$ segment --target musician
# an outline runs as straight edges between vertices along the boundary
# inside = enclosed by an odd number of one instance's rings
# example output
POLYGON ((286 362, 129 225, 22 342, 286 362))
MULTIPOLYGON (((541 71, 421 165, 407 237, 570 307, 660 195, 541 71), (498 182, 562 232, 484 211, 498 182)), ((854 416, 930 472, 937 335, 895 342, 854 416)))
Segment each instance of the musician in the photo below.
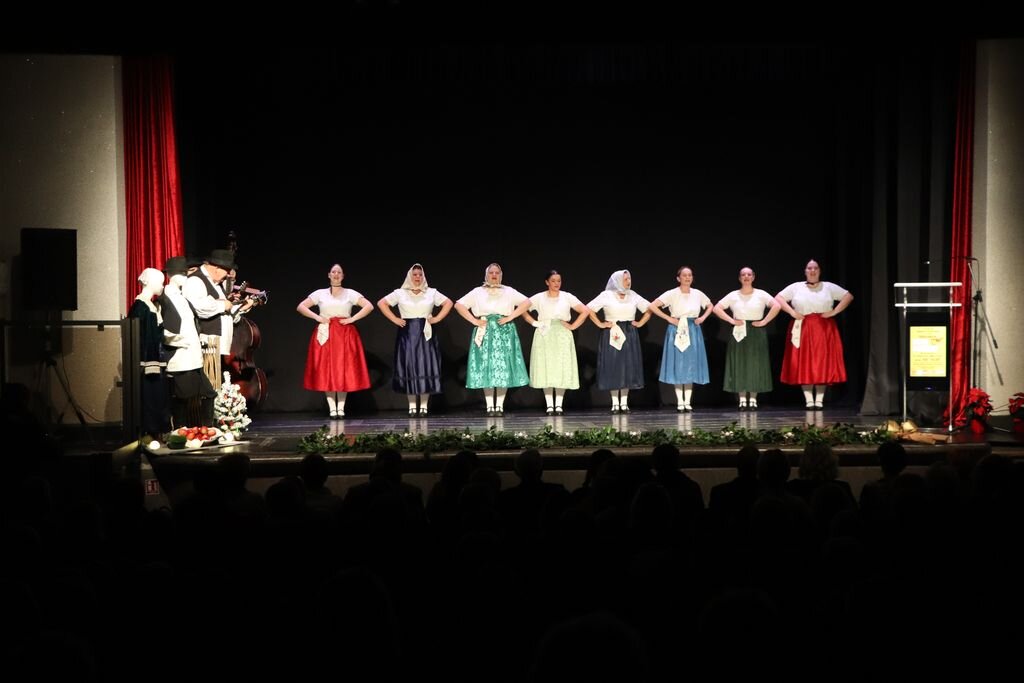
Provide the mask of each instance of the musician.
POLYGON ((215 391, 220 389, 222 381, 222 356, 230 354, 235 317, 248 311, 253 302, 249 300, 236 309, 236 304, 225 292, 223 284, 228 275, 237 268, 232 251, 224 249, 214 249, 199 268, 188 277, 181 290, 196 314, 203 351, 203 369, 215 391))
POLYGON ((167 260, 163 271, 169 280, 159 301, 164 318, 164 345, 170 353, 167 368, 171 402, 171 415, 174 429, 185 426, 214 426, 213 400, 216 394, 203 370, 203 357, 196 316, 181 290, 189 274, 195 271, 201 262, 181 256, 175 256, 167 260))

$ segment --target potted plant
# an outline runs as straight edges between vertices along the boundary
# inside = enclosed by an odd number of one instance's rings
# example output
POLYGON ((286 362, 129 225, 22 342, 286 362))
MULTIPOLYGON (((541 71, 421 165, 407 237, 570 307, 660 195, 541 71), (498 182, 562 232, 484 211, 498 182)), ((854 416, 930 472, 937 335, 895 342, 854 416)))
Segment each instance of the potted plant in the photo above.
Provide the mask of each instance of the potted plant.
POLYGON ((1024 432, 1024 392, 1019 392, 1010 397, 1008 407, 1013 423, 1013 430, 1019 433, 1024 432))
POLYGON ((967 404, 964 409, 964 418, 966 422, 966 426, 975 434, 981 434, 989 431, 988 418, 993 409, 989 395, 983 390, 977 387, 974 387, 969 390, 967 404))

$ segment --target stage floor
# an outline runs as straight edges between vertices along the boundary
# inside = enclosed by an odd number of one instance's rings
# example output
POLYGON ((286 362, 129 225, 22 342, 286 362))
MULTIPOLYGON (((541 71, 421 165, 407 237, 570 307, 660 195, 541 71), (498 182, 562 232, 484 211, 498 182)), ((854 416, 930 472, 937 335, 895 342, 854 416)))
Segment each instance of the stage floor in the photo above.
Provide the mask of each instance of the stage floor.
MULTIPOLYGON (((147 504, 160 506, 189 489, 198 470, 216 465, 219 455, 240 451, 250 456, 250 489, 263 491, 280 477, 299 474, 303 454, 297 449, 300 439, 325 425, 333 434, 363 434, 389 431, 421 433, 447 428, 479 433, 493 427, 505 431, 534 433, 550 426, 560 432, 609 427, 624 431, 667 429, 716 431, 733 424, 750 429, 773 429, 810 424, 820 426, 845 423, 872 430, 885 420, 877 416, 862 416, 850 409, 828 409, 821 411, 764 408, 754 412, 709 408, 682 415, 670 409, 639 409, 627 415, 613 415, 605 410, 581 410, 557 418, 521 410, 497 418, 474 412, 431 415, 426 418, 412 418, 397 412, 355 415, 342 420, 330 420, 320 413, 257 413, 242 442, 226 446, 207 447, 194 451, 160 451, 143 459, 141 475, 148 485, 159 480, 159 496, 147 496, 147 504)), ((1018 435, 999 432, 980 436, 964 433, 954 435, 953 445, 937 446, 906 443, 911 470, 923 475, 931 464, 954 457, 980 458, 990 451, 1024 459, 1024 440, 1018 435)), ((682 449, 681 464, 707 494, 714 485, 730 479, 735 474, 737 446, 689 446, 682 449)), ((580 486, 593 449, 544 449, 545 477, 571 488, 580 486)), ((851 445, 835 447, 843 476, 858 492, 862 483, 879 478, 876 445, 851 445)), ((341 495, 351 485, 364 481, 372 467, 373 453, 326 455, 332 490, 341 495)), ((428 492, 452 453, 403 452, 405 479, 428 492)), ((516 451, 481 451, 480 464, 498 471, 505 483, 513 485, 516 451)), ((613 448, 618 456, 641 458, 650 454, 650 447, 613 448)), ((803 448, 796 445, 784 448, 795 471, 803 448)))
MULTIPOLYGON (((333 434, 355 435, 388 432, 424 434, 443 429, 458 429, 477 434, 493 427, 502 431, 536 433, 549 426, 560 432, 612 427, 620 431, 645 431, 665 429, 717 431, 733 425, 753 430, 812 425, 821 427, 841 423, 872 429, 883 423, 885 418, 877 416, 863 416, 851 409, 838 408, 821 411, 763 408, 754 412, 709 407, 689 413, 678 413, 670 409, 639 409, 627 414, 612 414, 606 409, 577 410, 563 416, 547 416, 542 413, 523 411, 510 412, 501 417, 490 417, 480 412, 462 412, 411 418, 406 414, 394 412, 350 416, 340 420, 331 420, 323 413, 259 413, 253 415, 253 422, 241 443, 185 452, 160 450, 160 457, 183 457, 242 451, 254 459, 296 459, 302 457, 297 447, 301 438, 324 426, 333 434)), ((1024 441, 1019 436, 994 434, 979 436, 966 433, 954 434, 953 443, 982 445, 988 442, 994 447, 1007 447, 1024 456, 1024 441)), ((698 457, 701 462, 725 456, 725 465, 737 449, 731 447, 687 447, 683 456, 698 457)), ((846 460, 856 455, 859 461, 874 456, 876 446, 862 446, 844 446, 839 448, 846 460)), ((330 455, 330 460, 349 459, 365 460, 373 454, 330 455)), ((576 449, 556 452, 564 456, 584 457, 590 454, 576 449)), ((407 453, 408 458, 415 459, 423 454, 407 453)))

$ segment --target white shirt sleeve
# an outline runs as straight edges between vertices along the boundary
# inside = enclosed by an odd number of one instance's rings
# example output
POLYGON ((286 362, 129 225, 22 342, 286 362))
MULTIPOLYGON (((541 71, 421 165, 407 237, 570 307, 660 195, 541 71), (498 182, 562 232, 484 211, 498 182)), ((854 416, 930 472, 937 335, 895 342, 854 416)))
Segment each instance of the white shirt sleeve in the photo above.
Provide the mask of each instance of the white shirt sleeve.
POLYGON ((837 301, 841 299, 849 293, 849 291, 831 282, 825 282, 824 286, 829 292, 833 300, 837 301))
POLYGON ((386 303, 390 306, 397 306, 399 302, 400 289, 395 289, 385 297, 386 303))
POLYGON ((735 302, 737 294, 737 291, 732 291, 720 299, 717 305, 719 305, 723 308, 730 309, 731 311, 732 306, 735 302))
POLYGON ((509 298, 509 302, 511 307, 510 313, 520 304, 529 298, 517 290, 510 287, 506 287, 506 294, 509 298))
POLYGON ((456 301, 456 303, 460 304, 472 310, 477 298, 479 288, 475 288, 468 292, 456 301))
POLYGON ((203 319, 208 319, 225 312, 223 300, 212 296, 208 292, 204 283, 197 277, 189 277, 182 289, 183 293, 195 311, 197 316, 203 319))
POLYGON ((664 305, 661 307, 667 307, 671 309, 673 303, 675 298, 674 293, 680 291, 676 288, 674 288, 664 292, 655 299, 659 301, 664 305))
POLYGON ((796 288, 800 283, 792 283, 779 292, 779 296, 787 302, 791 302, 796 294, 796 288))

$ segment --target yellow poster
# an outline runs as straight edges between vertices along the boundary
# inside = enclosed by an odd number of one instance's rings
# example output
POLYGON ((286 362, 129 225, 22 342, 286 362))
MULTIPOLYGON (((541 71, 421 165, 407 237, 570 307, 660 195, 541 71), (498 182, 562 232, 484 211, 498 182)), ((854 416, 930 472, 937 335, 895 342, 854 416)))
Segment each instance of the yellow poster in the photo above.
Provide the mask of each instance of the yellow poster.
POLYGON ((910 377, 946 377, 947 327, 943 326, 911 326, 909 330, 910 334, 910 377))

